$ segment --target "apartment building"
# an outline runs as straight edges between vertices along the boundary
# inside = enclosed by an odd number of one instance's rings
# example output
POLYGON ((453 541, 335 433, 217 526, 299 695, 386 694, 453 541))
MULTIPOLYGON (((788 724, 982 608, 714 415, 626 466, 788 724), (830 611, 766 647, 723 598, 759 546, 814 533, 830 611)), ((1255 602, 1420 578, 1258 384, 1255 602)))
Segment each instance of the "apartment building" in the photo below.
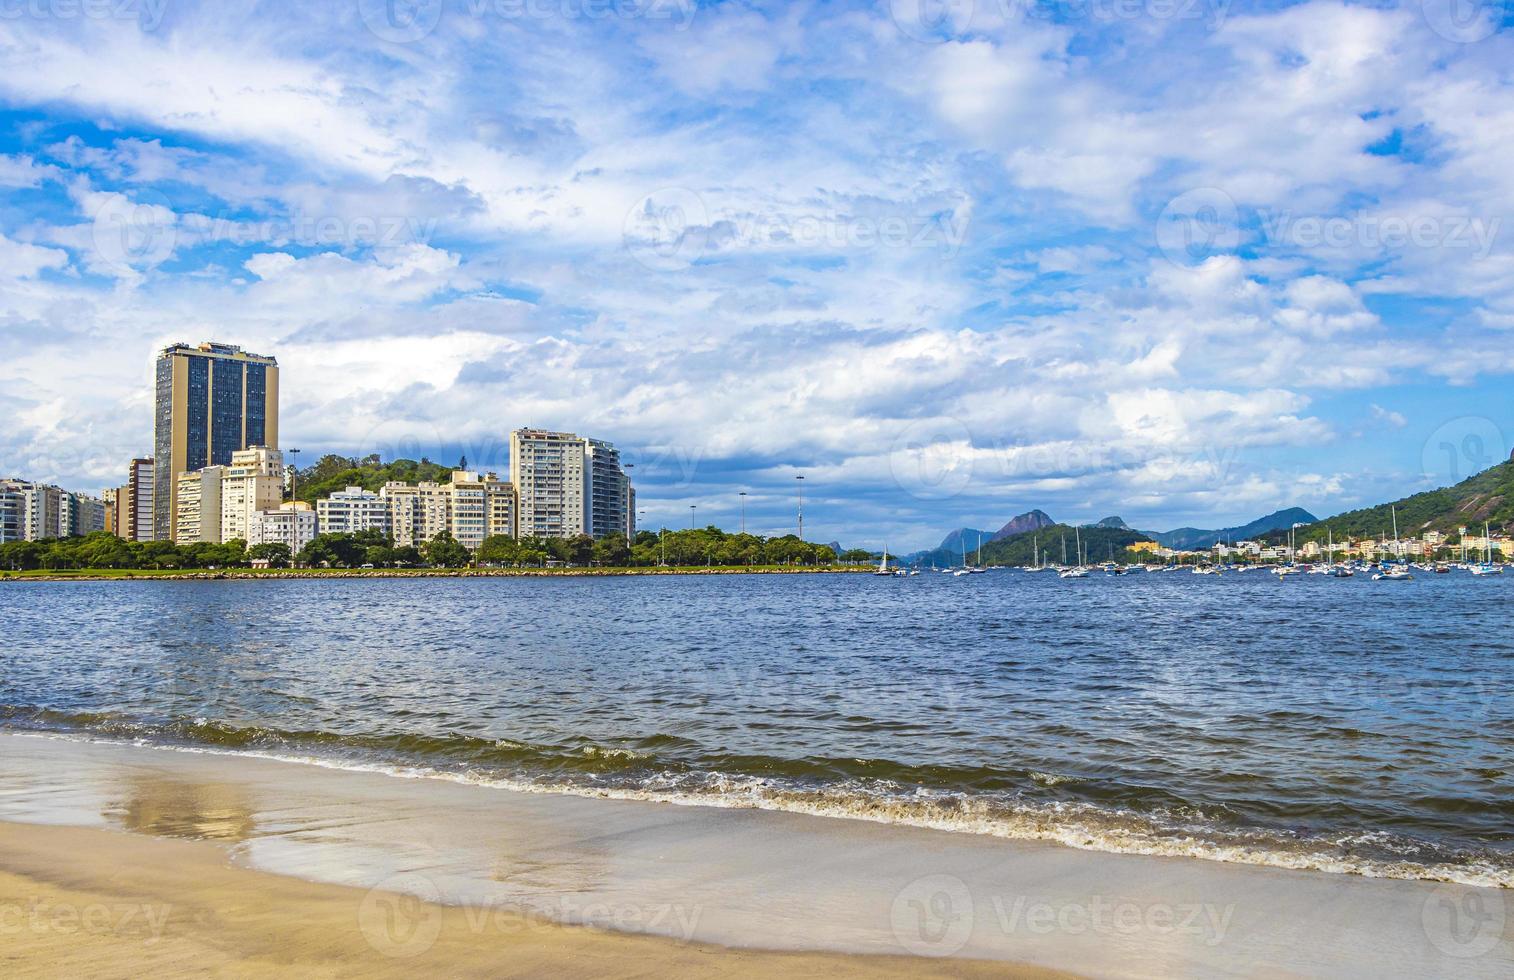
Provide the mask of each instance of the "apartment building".
MULTIPOLYGON (((424 482, 413 484, 390 482, 381 489, 378 496, 387 509, 388 528, 397 546, 419 546, 445 531, 473 551, 487 538, 497 534, 514 536, 516 532, 516 496, 514 486, 493 474, 459 470, 452 473, 448 483, 424 482)), ((322 531, 333 530, 323 517, 322 531)))
POLYGON ((616 532, 634 534, 634 493, 615 446, 602 440, 584 438, 572 433, 526 428, 511 432, 511 479, 516 491, 515 525, 519 537, 569 538, 584 534, 600 537, 616 532))
POLYGON ((14 478, 0 480, 0 543, 21 540, 40 540, 86 534, 105 529, 105 511, 103 501, 87 495, 68 492, 56 486, 14 478))
POLYGON ((175 505, 175 519, 172 540, 180 544, 204 542, 221 543, 221 489, 224 467, 209 466, 198 470, 177 475, 174 495, 175 505))
POLYGON ((392 534, 392 525, 388 501, 378 493, 355 486, 349 486, 317 502, 318 523, 322 533, 352 533, 371 530, 379 530, 386 534, 392 534))
POLYGON ((284 471, 282 454, 277 450, 260 445, 232 453, 230 465, 224 468, 221 483, 221 541, 246 540, 255 514, 261 511, 277 510, 283 501, 284 471))
POLYGON ((258 511, 251 516, 248 526, 247 542, 249 547, 261 544, 281 543, 287 546, 292 554, 296 554, 313 540, 319 528, 317 513, 305 501, 283 503, 277 509, 258 511))

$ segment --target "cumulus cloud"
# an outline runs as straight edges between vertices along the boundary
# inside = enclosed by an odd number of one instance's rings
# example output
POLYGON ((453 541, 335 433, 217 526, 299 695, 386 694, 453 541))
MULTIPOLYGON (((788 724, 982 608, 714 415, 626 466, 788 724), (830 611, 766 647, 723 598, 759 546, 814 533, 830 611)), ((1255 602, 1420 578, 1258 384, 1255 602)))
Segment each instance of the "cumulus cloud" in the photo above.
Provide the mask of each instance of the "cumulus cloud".
POLYGON ((495 466, 508 428, 530 422, 612 437, 638 460, 639 498, 654 522, 687 512, 729 520, 746 488, 755 526, 787 520, 794 474, 807 472, 823 536, 926 544, 945 525, 994 522, 1035 505, 1070 517, 1119 513, 1140 525, 1240 522, 1289 503, 1326 511, 1384 483, 1387 464, 1344 434, 1368 417, 1383 440, 1413 440, 1416 420, 1379 388, 1428 379, 1484 386, 1514 371, 1514 249, 1509 36, 1453 46, 1410 12, 1317 1, 1200 21, 1049 19, 990 5, 928 37, 900 29, 884 4, 732 4, 687 8, 690 19, 448 17, 414 43, 379 43, 352 7, 180 4, 165 24, 0 22, 12 146, 0 158, 0 384, 13 425, 0 435, 0 468, 85 487, 109 484, 150 439, 150 363, 161 344, 214 337, 277 355, 285 367, 283 431, 308 451, 465 453, 495 466), (1199 188, 1204 210, 1177 214, 1178 249, 1161 235, 1164 207, 1199 188))

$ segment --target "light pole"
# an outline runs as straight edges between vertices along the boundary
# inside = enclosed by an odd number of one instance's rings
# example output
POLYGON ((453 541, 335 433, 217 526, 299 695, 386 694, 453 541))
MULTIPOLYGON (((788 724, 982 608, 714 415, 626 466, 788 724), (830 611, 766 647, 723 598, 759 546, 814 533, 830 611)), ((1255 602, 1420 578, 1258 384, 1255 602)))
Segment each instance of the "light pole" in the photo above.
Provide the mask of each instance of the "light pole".
POLYGON ((297 458, 301 451, 299 448, 292 448, 286 451, 291 458, 290 469, 291 501, 297 500, 297 458))
POLYGON ((797 513, 798 521, 798 535, 800 542, 804 542, 803 521, 803 492, 802 492, 804 476, 798 474, 795 478, 797 482, 796 485, 798 489, 798 509, 797 513))
POLYGON ((741 534, 745 536, 746 532, 745 499, 748 494, 746 491, 740 491, 739 495, 741 499, 741 534))
POLYGON ((692 531, 695 527, 695 511, 698 505, 689 505, 691 513, 690 518, 690 528, 692 531))

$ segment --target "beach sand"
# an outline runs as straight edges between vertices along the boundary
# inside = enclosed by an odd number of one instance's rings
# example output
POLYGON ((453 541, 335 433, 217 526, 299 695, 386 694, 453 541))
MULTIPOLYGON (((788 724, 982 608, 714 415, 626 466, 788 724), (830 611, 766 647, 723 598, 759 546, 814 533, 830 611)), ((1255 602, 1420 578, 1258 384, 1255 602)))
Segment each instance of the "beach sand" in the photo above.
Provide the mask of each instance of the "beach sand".
POLYGON ((109 975, 192 972, 255 975, 296 968, 304 975, 438 972, 588 976, 796 974, 1029 975, 1037 967, 1095 976, 1509 977, 1514 974, 1514 904, 1503 890, 1158 856, 1118 855, 1048 844, 791 813, 546 794, 287 761, 0 734, 0 839, 0 968, 6 973, 109 975), (145 909, 125 929, 81 930, 68 916, 109 924, 120 905, 145 909), (65 922, 33 931, 31 909, 62 905, 65 922), (167 908, 161 940, 141 934, 167 908))
POLYGON ((495 908, 483 916, 390 893, 307 882, 233 866, 223 848, 206 842, 157 839, 100 830, 0 823, 0 971, 7 976, 156 976, 199 975, 253 977, 444 976, 667 977, 826 976, 1055 977, 1050 971, 971 961, 930 961, 835 954, 744 951, 556 924, 495 908))

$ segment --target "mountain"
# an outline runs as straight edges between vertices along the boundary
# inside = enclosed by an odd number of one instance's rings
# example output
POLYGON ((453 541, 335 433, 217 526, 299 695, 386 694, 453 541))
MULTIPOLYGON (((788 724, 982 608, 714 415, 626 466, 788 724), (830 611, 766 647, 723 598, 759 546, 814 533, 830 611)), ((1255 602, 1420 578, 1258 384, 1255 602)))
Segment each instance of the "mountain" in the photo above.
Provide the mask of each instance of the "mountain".
POLYGON ((975 553, 980 539, 985 547, 994 538, 994 532, 963 527, 949 532, 936 548, 899 556, 902 563, 949 567, 961 563, 964 543, 969 554, 975 553))
POLYGON ((1479 535, 1485 520, 1494 530, 1507 530, 1514 526, 1514 459, 1496 465, 1453 486, 1422 492, 1391 502, 1338 514, 1298 530, 1297 541, 1301 544, 1311 540, 1325 541, 1328 533, 1338 541, 1347 536, 1383 536, 1392 534, 1394 510, 1402 537, 1416 537, 1429 530, 1455 533, 1462 525, 1479 535))
POLYGON ((1119 516, 1111 516, 1099 520, 1094 526, 1098 527, 1132 530, 1119 516))
POLYGON ((1013 518, 990 536, 986 537, 985 541, 996 540, 1054 525, 1053 519, 1043 511, 1035 509, 1013 518))
POLYGON ((1080 537, 1088 563, 1098 563, 1112 558, 1118 561, 1129 559, 1123 552, 1133 543, 1152 540, 1146 534, 1126 528, 1106 525, 1102 524, 1076 528, 1067 525, 1055 524, 993 541, 983 548, 984 565, 1031 565, 1038 547, 1043 563, 1061 563, 1063 542, 1065 542, 1068 564, 1077 563, 1076 545, 1080 537))
POLYGON ((1179 550, 1198 550, 1210 548, 1217 543, 1254 539, 1275 531, 1286 531, 1295 523, 1312 524, 1319 519, 1307 511, 1296 507, 1278 511, 1241 526, 1212 530, 1184 527, 1164 532, 1144 532, 1164 547, 1179 550))

